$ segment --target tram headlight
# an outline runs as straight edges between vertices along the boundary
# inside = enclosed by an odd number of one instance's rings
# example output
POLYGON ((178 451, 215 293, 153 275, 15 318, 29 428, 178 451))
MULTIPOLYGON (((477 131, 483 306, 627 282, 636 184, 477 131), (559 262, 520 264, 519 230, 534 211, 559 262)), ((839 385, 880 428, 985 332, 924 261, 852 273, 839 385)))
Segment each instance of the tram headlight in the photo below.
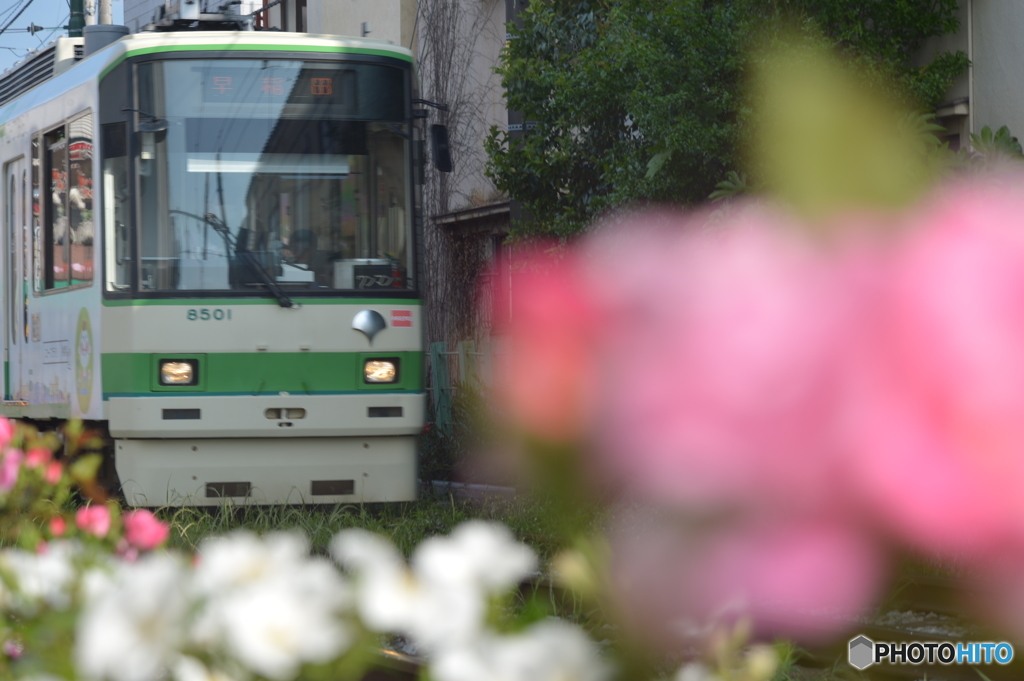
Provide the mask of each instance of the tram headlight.
POLYGON ((183 386, 196 385, 198 381, 198 372, 195 360, 162 360, 159 365, 159 380, 161 385, 168 386, 183 386))
POLYGON ((364 379, 366 383, 376 384, 395 383, 398 379, 398 359, 371 359, 364 362, 364 379))

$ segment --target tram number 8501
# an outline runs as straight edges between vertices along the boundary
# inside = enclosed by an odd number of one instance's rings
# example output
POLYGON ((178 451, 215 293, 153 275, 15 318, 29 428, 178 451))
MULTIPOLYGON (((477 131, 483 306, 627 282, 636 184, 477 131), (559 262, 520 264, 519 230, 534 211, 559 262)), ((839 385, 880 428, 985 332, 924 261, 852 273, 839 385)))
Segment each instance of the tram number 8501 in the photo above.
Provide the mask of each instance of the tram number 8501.
POLYGON ((209 308, 190 308, 187 313, 187 319, 191 321, 202 320, 214 320, 219 321, 226 320, 230 321, 232 317, 232 313, 231 309, 209 308))

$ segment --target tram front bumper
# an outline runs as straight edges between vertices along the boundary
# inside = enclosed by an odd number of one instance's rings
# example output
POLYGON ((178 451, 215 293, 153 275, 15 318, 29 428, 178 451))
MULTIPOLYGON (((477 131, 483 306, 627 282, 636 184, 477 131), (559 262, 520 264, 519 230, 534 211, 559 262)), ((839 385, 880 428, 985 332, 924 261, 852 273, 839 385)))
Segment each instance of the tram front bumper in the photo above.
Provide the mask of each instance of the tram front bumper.
POLYGON ((385 437, 301 438, 288 439, 270 438, 115 440, 115 465, 128 505, 153 507, 166 505, 205 506, 232 503, 274 504, 407 501, 416 499, 416 438, 412 436, 385 437))
POLYGON ((425 393, 396 393, 368 391, 364 393, 336 395, 207 395, 200 393, 185 395, 157 395, 142 397, 111 397, 106 407, 110 433, 115 438, 151 439, 156 438, 240 438, 267 437, 271 438, 416 435, 422 430, 425 416, 425 393))

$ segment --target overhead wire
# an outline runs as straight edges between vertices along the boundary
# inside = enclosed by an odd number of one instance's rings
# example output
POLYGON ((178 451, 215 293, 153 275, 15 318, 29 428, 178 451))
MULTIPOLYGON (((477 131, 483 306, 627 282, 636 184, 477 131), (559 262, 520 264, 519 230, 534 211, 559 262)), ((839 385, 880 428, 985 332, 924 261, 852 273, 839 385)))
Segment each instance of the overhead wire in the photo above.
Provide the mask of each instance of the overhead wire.
POLYGON ((0 21, 4 21, 18 8, 17 4, 14 4, 0 12, 0 21))
MULTIPOLYGON (((45 44, 53 35, 57 30, 62 30, 66 26, 55 27, 45 38, 40 39, 36 36, 39 40, 41 45, 45 44)), ((70 14, 68 14, 58 23, 64 23, 70 19, 70 14)))
POLYGON ((2 35, 21 15, 28 7, 32 4, 33 0, 26 0, 25 4, 21 8, 0 30, 0 35, 2 35))

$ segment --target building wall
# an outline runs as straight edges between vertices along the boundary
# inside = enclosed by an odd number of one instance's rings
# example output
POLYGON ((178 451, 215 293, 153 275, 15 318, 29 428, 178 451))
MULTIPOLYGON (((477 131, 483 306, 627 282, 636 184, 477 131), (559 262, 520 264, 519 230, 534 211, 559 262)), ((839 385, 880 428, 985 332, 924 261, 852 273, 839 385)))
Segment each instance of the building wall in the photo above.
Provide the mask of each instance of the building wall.
MULTIPOLYGON (((917 65, 921 65, 933 59, 936 54, 947 51, 951 52, 962 51, 967 54, 969 50, 968 28, 970 24, 968 14, 968 0, 959 0, 959 8, 957 14, 960 26, 959 30, 955 33, 928 40, 922 49, 916 62, 917 65)), ((947 94, 947 99, 952 100, 969 96, 969 74, 965 72, 955 80, 947 94)))
POLYGON ((960 0, 958 14, 960 27, 957 33, 930 40, 920 52, 918 63, 923 63, 942 50, 963 50, 972 62, 971 67, 954 82, 947 93, 946 102, 938 108, 937 114, 952 136, 958 135, 963 145, 969 144, 969 133, 978 133, 985 125, 995 130, 1006 124, 1014 135, 1024 139, 1024 85, 1019 76, 1024 70, 1024 41, 1020 37, 1024 29, 1024 4, 999 0, 960 0))
POLYGON ((308 0, 309 32, 356 36, 361 36, 363 23, 368 23, 370 30, 366 37, 382 40, 386 40, 407 47, 411 46, 416 15, 416 0, 308 0))
MULTIPOLYGON (((970 124, 970 87, 971 77, 969 69, 957 77, 946 94, 945 101, 938 107, 937 114, 938 121, 947 128, 946 139, 954 150, 969 144, 970 124)), ((971 24, 968 0, 960 0, 957 16, 960 26, 956 33, 930 39, 921 50, 916 61, 916 65, 922 65, 930 61, 939 53, 961 51, 969 55, 971 46, 969 38, 971 24)))
POLYGON ((463 136, 458 162, 463 168, 456 168, 453 174, 451 188, 453 195, 448 209, 453 211, 504 199, 495 196, 494 186, 484 174, 487 157, 483 144, 492 126, 507 129, 508 115, 500 78, 494 71, 505 42, 505 4, 500 0, 459 0, 464 14, 465 65, 463 74, 456 74, 462 82, 460 88, 454 90, 454 95, 463 99, 471 111, 453 132, 463 136))
POLYGON ((1024 138, 1024 81, 1020 78, 1024 70, 1024 41, 1020 36, 1024 30, 1024 7, 1021 3, 996 0, 973 0, 973 98, 973 133, 988 125, 994 130, 1006 124, 1014 135, 1024 138))

